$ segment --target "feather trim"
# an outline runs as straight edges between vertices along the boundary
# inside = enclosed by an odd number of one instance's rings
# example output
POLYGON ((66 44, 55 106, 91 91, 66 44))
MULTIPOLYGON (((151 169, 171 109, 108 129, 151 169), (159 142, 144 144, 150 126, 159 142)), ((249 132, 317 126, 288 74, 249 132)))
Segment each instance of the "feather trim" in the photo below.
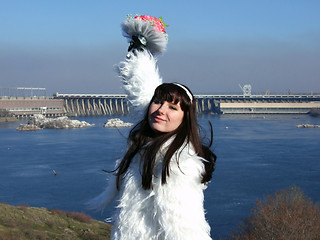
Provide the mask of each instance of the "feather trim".
POLYGON ((145 47, 153 54, 158 54, 163 52, 167 49, 166 48, 168 41, 168 35, 165 33, 157 31, 154 28, 148 21, 144 21, 140 19, 129 17, 121 24, 122 32, 123 36, 127 38, 129 43, 130 41, 131 43, 133 35, 134 36, 138 36, 137 37, 141 35, 145 38, 147 42, 146 41, 145 47))
POLYGON ((152 97, 157 86, 159 86, 162 82, 157 65, 157 61, 149 51, 145 50, 143 51, 139 51, 129 52, 126 60, 121 62, 116 68, 123 84, 124 84, 123 88, 128 96, 129 101, 133 107, 146 106, 150 101, 152 97))

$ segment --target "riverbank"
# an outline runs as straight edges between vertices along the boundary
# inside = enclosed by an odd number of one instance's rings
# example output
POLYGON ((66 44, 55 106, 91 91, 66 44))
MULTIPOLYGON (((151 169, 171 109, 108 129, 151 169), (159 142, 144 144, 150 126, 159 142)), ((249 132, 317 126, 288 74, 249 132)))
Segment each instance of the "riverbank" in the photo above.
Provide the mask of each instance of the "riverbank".
POLYGON ((22 240, 41 239, 59 239, 82 240, 96 239, 99 240, 109 240, 110 238, 111 225, 100 221, 95 220, 88 216, 82 213, 71 212, 67 212, 59 210, 50 210, 43 208, 37 208, 26 206, 13 206, 2 203, 0 205, 0 233, 1 239, 18 239, 22 240))

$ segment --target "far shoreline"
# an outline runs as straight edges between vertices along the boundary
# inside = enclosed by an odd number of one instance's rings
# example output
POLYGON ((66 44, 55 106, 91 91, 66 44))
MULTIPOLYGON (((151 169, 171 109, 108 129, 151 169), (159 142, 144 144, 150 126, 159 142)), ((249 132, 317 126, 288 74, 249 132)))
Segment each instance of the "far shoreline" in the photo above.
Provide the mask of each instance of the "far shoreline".
POLYGON ((13 122, 18 121, 20 120, 15 117, 0 117, 0 122, 13 122))

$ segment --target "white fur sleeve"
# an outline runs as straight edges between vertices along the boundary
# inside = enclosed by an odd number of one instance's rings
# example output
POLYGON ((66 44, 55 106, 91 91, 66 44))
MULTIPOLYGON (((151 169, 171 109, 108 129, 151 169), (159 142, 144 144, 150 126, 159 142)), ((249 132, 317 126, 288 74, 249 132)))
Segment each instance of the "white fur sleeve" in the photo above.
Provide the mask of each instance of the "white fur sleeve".
POLYGON ((162 79, 159 74, 159 71, 157 65, 157 61, 154 57, 149 51, 145 49, 144 51, 139 51, 129 52, 126 60, 121 62, 116 68, 121 79, 124 85, 123 87, 128 97, 129 102, 135 107, 145 107, 150 101, 154 93, 155 88, 162 83, 162 79))
POLYGON ((118 190, 116 187, 116 178, 117 178, 114 174, 110 174, 109 173, 110 177, 108 180, 108 184, 104 191, 94 198, 87 203, 89 209, 102 210, 109 205, 114 201, 118 194, 118 190))
POLYGON ((174 160, 172 161, 170 175, 167 179, 167 184, 162 185, 160 184, 155 190, 156 202, 155 206, 158 206, 159 220, 161 226, 162 232, 159 233, 163 239, 175 239, 192 240, 197 239, 206 240, 210 240, 210 227, 205 218, 205 213, 203 205, 204 199, 203 190, 207 187, 203 184, 201 184, 201 174, 204 170, 203 164, 197 155, 191 156, 183 152, 180 157, 179 167, 174 160))

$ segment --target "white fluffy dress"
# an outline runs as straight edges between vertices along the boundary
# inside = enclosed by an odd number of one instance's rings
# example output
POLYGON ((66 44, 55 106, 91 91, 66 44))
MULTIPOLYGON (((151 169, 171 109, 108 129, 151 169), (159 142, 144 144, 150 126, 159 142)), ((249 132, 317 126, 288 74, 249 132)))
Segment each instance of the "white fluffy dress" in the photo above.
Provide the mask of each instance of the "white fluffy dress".
MULTIPOLYGON (((170 162, 170 175, 167 179, 167 184, 161 184, 162 160, 168 144, 165 145, 157 156, 156 165, 152 182, 153 186, 152 190, 144 190, 141 184, 142 179, 139 168, 140 164, 140 157, 138 153, 132 161, 128 170, 122 180, 120 190, 118 194, 119 201, 115 215, 115 221, 111 239, 116 240, 210 240, 210 227, 205 218, 205 213, 203 205, 204 200, 204 196, 203 192, 207 185, 201 183, 201 175, 204 170, 204 166, 201 160, 189 145, 186 146, 175 153, 170 162), (176 160, 179 155, 179 166, 176 160)), ((113 199, 112 195, 116 193, 114 186, 104 193, 113 199)))

